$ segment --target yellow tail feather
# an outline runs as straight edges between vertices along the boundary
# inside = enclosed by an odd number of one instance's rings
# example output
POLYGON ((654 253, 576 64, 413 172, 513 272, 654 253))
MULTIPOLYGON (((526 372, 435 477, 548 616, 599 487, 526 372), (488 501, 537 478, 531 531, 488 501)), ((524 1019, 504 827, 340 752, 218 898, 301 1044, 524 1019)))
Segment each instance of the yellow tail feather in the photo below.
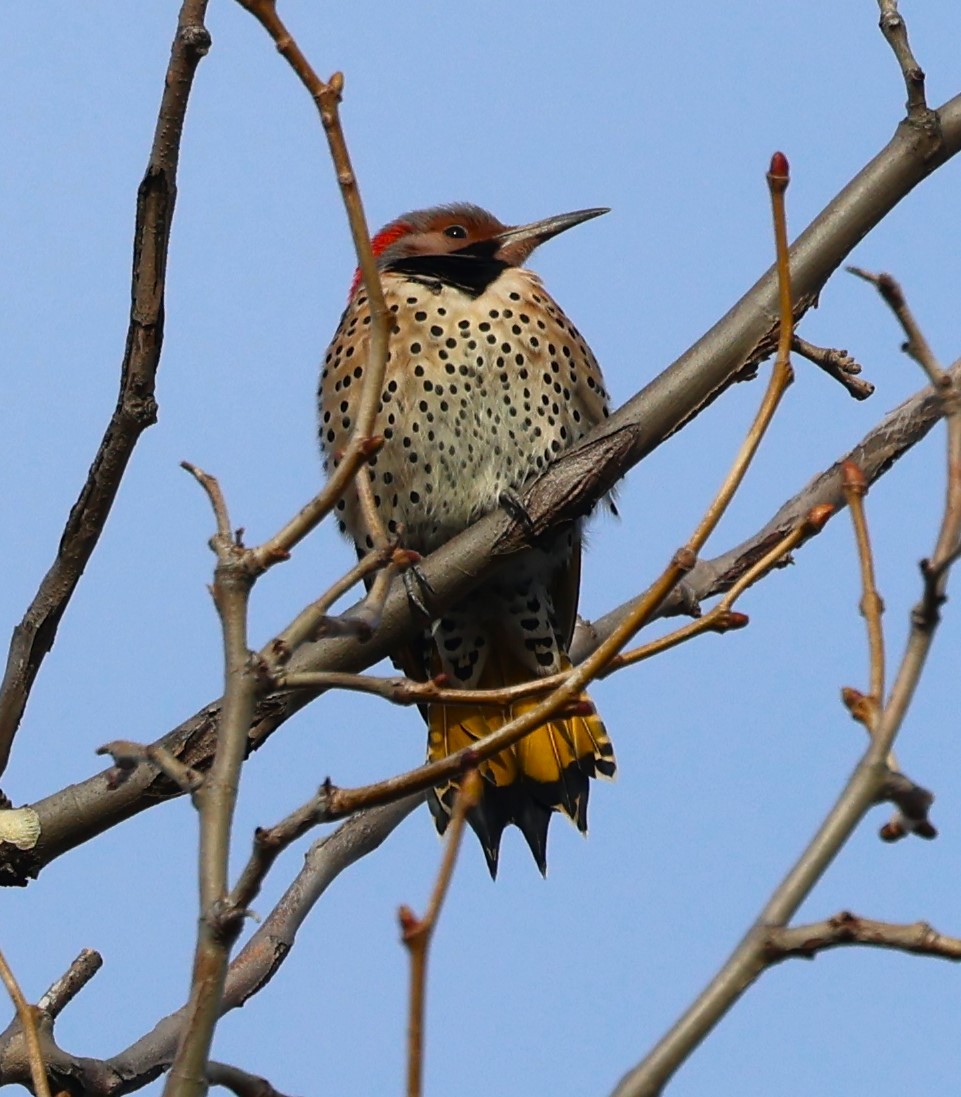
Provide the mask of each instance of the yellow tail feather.
MULTIPOLYGON (((491 873, 495 876, 501 833, 512 822, 520 827, 542 872, 546 872, 547 830, 551 813, 557 810, 572 819, 580 831, 586 832, 589 779, 596 776, 613 777, 616 767, 612 746, 603 724, 585 693, 578 700, 591 707, 590 713, 554 718, 530 732, 518 743, 480 764, 485 789, 479 804, 469 818, 482 843, 491 873)), ((432 705, 428 707, 428 759, 434 761, 471 745, 539 704, 541 699, 528 698, 506 706, 432 705)), ((491 652, 477 688, 494 689, 530 680, 530 673, 517 663, 507 662, 501 653, 491 652)), ((431 806, 439 831, 445 831, 456 793, 456 781, 437 787, 431 806)))

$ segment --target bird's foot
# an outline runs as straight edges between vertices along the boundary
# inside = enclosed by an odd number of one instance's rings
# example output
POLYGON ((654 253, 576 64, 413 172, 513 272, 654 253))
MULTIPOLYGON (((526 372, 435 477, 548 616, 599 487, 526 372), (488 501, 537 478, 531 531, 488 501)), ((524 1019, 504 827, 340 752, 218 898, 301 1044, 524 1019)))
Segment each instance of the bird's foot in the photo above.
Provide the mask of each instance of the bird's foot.
POLYGON ((435 593, 433 586, 420 566, 416 563, 411 563, 402 574, 402 578, 409 605, 417 613, 423 616, 425 620, 429 622, 433 620, 433 615, 426 604, 426 600, 435 593))
POLYGON ((536 535, 534 523, 521 498, 513 490, 506 489, 499 494, 498 501, 500 506, 508 515, 513 520, 523 528, 529 539, 533 540, 536 535))

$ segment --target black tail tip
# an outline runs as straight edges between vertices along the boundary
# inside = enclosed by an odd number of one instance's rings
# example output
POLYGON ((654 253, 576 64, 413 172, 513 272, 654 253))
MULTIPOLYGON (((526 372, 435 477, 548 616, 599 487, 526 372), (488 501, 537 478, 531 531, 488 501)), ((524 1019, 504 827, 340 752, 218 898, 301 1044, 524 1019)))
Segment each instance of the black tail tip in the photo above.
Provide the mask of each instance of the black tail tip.
MULTIPOLYGON (((520 829, 542 876, 547 876, 547 843, 550 820, 553 812, 561 812, 569 816, 582 833, 586 833, 589 778, 578 766, 570 766, 561 781, 545 784, 523 779, 501 787, 485 779, 481 801, 468 813, 468 821, 479 839, 492 880, 497 878, 500 845, 504 830, 512 823, 520 829)), ((450 786, 441 792, 435 790, 427 799, 438 831, 441 835, 446 831, 456 795, 456 787, 450 786)))

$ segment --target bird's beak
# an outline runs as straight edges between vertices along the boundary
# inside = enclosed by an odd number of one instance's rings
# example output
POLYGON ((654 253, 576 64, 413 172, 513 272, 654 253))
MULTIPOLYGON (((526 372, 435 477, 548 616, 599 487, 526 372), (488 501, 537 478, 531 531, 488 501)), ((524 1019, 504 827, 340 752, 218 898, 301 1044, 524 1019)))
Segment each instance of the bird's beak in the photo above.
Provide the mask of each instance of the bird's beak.
POLYGON ((538 246, 558 234, 581 223, 609 212, 609 208, 592 208, 554 216, 528 224, 507 228, 496 237, 501 243, 495 256, 511 265, 521 265, 538 246))

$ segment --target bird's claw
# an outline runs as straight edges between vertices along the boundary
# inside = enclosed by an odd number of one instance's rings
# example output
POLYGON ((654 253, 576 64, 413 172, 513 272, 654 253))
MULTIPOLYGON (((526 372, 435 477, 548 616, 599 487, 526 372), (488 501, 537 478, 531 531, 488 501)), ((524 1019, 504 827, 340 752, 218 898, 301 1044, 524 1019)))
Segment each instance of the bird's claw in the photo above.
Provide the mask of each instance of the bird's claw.
POLYGON ((498 500, 499 504, 509 517, 521 526, 529 538, 533 540, 536 535, 534 523, 521 498, 513 490, 506 489, 500 493, 498 500))
POLYGON ((433 586, 418 563, 412 563, 402 572, 402 579, 409 604, 413 610, 421 615, 428 621, 432 620, 433 616, 424 601, 435 593, 433 586))

